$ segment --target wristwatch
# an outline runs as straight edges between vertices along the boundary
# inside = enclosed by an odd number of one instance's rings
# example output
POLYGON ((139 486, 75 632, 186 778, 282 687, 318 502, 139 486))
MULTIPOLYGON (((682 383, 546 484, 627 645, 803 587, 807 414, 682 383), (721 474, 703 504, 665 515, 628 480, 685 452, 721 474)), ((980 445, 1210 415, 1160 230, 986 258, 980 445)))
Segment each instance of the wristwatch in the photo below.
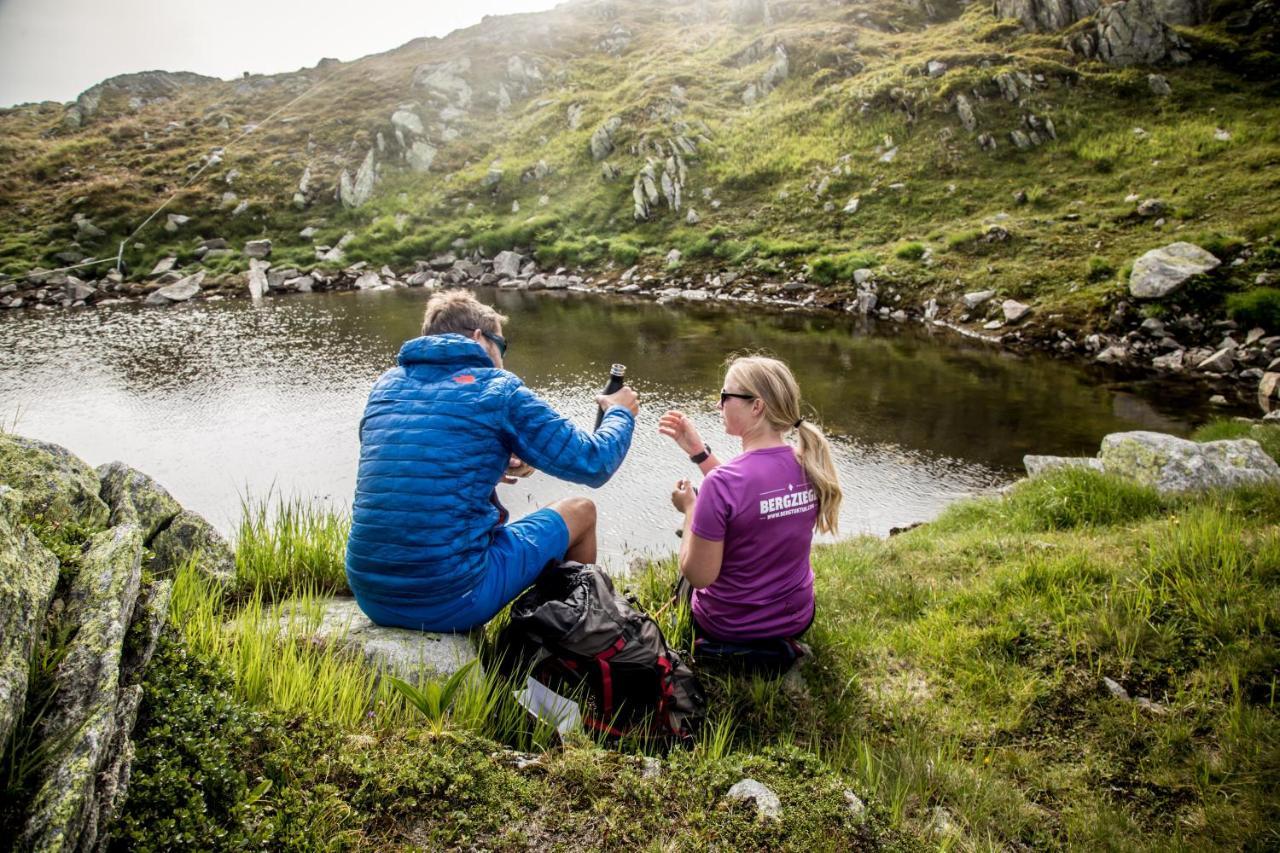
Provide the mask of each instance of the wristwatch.
POLYGON ((700 464, 710 457, 711 451, 710 446, 704 443, 704 449, 699 453, 689 457, 690 461, 695 464, 700 464))

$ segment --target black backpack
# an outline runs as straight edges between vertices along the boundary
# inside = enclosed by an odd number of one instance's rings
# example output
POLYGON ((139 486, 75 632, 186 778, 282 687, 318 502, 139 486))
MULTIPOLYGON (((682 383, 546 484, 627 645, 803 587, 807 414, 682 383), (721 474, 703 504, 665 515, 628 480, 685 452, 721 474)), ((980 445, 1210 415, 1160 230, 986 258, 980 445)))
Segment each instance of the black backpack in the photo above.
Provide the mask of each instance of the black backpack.
POLYGON ((586 701, 582 713, 583 724, 612 737, 638 733, 670 740, 691 741, 698 723, 705 713, 705 696, 694 674, 666 642, 656 623, 615 591, 611 579, 598 566, 568 563, 544 571, 534 586, 521 595, 511 606, 510 621, 497 640, 503 670, 510 676, 528 670, 530 676, 558 693, 583 696, 586 701))

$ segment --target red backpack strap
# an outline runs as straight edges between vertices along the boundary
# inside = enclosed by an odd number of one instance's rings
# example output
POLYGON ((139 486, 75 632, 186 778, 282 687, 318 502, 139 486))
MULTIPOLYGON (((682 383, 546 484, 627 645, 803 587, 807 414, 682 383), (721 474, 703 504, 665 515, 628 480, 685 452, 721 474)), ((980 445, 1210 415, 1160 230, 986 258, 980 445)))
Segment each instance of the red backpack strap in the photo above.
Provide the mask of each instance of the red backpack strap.
POLYGON ((608 661, 626 646, 624 637, 619 637, 612 646, 596 654, 595 658, 601 670, 602 702, 601 715, 603 719, 608 720, 614 716, 613 698, 613 687, 611 669, 608 661))

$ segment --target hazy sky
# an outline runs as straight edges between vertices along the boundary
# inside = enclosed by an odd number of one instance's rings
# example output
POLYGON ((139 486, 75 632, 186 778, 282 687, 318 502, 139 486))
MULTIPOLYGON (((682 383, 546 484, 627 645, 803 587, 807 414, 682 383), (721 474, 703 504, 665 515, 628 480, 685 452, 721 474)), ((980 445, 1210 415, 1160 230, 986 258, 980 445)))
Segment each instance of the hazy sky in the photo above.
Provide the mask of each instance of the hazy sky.
POLYGON ((113 75, 144 70, 191 71, 221 78, 238 77, 244 72, 276 73, 313 65, 324 56, 346 61, 394 48, 416 37, 437 36, 477 23, 484 15, 534 11, 551 8, 558 0, 360 0, 356 3, 345 0, 0 0, 0 106, 43 100, 70 101, 87 88, 113 75))

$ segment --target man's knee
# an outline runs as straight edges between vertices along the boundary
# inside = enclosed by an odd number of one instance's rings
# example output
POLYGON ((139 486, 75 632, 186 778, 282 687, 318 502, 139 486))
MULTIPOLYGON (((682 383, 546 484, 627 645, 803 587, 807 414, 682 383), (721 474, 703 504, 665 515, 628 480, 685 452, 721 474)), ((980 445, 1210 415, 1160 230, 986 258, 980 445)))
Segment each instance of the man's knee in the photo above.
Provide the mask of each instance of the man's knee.
POLYGON ((562 499, 551 506, 560 514, 569 529, 571 539, 585 532, 595 528, 597 516, 595 504, 590 499, 581 497, 562 499))

